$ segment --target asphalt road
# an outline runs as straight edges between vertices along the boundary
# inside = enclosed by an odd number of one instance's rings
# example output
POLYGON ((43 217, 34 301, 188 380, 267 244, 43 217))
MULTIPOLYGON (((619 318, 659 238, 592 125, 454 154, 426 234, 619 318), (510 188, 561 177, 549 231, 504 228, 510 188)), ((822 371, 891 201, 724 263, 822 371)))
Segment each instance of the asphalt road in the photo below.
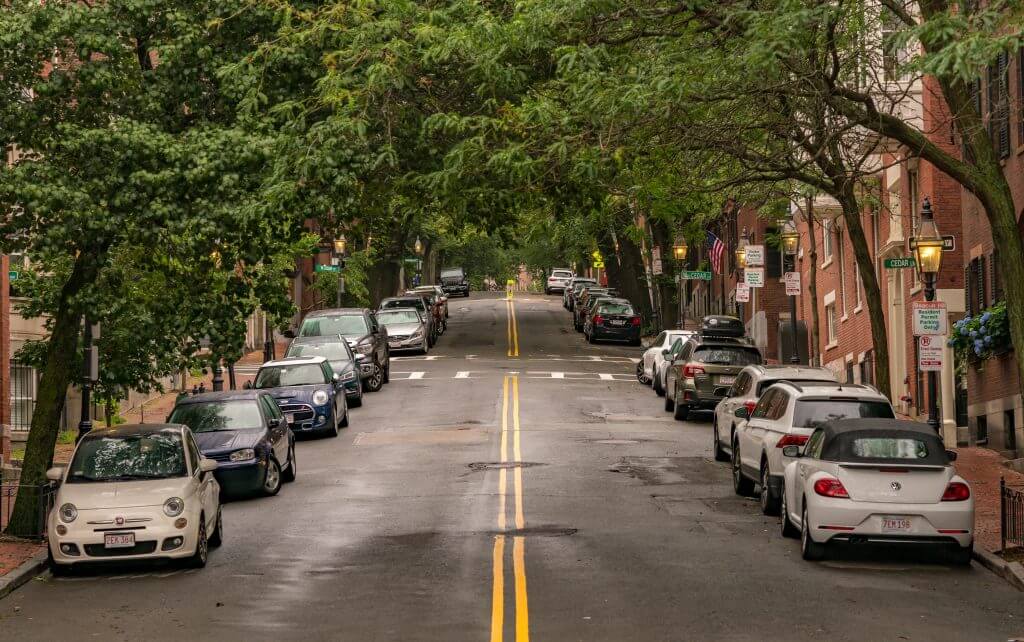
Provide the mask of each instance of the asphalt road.
POLYGON ((300 442, 298 480, 273 498, 233 502, 224 507, 225 542, 202 571, 184 571, 171 566, 104 569, 68 579, 43 575, 0 602, 0 640, 391 640, 481 641, 659 640, 1003 640, 1024 635, 1024 601, 1019 592, 977 565, 961 570, 933 558, 862 548, 820 564, 801 561, 796 540, 782 540, 776 520, 762 517, 754 501, 733 496, 726 466, 712 461, 708 419, 674 422, 654 395, 632 377, 639 348, 588 345, 572 330, 558 297, 518 296, 513 303, 515 323, 503 298, 452 299, 449 331, 429 356, 394 360, 392 383, 366 400, 340 438, 300 442))

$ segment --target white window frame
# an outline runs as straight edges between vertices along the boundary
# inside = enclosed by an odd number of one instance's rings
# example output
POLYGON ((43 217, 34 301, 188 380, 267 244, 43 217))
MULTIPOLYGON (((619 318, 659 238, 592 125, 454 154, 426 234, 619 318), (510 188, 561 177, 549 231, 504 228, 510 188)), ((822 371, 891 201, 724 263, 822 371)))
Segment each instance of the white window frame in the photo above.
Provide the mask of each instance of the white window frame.
POLYGON ((829 263, 833 257, 833 244, 831 219, 822 219, 821 230, 822 228, 822 252, 823 260, 825 264, 829 263))
POLYGON ((38 374, 34 367, 11 361, 10 366, 10 380, 11 426, 19 426, 19 430, 24 430, 23 426, 30 425, 33 415, 38 392, 38 374), (29 409, 27 417, 17 419, 15 414, 20 412, 20 407, 26 403, 29 409), (16 382, 27 382, 27 390, 21 389, 16 391, 14 384, 16 382), (16 397, 16 392, 23 393, 16 397))
POLYGON ((853 313, 861 312, 863 304, 862 293, 862 282, 859 264, 855 259, 854 263, 855 271, 855 283, 856 305, 853 313))
POLYGON ((838 320, 836 316, 835 301, 825 303, 825 314, 827 338, 827 343, 826 348, 832 348, 838 346, 838 320))
POLYGON ((837 230, 836 235, 836 241, 838 254, 839 284, 842 314, 842 320, 846 320, 848 316, 847 307, 847 281, 845 273, 845 248, 843 236, 841 230, 837 230))

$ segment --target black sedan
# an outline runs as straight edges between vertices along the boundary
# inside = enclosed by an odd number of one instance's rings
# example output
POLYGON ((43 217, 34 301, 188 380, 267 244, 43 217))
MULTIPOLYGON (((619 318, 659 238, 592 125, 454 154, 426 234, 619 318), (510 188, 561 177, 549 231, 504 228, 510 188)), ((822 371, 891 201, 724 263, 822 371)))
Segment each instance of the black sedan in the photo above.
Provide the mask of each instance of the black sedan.
POLYGON ((588 316, 585 321, 584 332, 588 342, 593 343, 599 340, 625 341, 632 345, 641 345, 641 317, 637 315, 628 300, 622 299, 602 299, 596 301, 593 311, 588 316))
POLYGON ((180 397, 168 418, 168 423, 184 424, 192 430, 202 455, 220 463, 214 474, 223 491, 229 494, 261 493, 267 495, 276 495, 283 481, 290 482, 296 478, 296 466, 294 436, 284 419, 284 415, 271 395, 261 391, 245 390, 207 393, 180 397))

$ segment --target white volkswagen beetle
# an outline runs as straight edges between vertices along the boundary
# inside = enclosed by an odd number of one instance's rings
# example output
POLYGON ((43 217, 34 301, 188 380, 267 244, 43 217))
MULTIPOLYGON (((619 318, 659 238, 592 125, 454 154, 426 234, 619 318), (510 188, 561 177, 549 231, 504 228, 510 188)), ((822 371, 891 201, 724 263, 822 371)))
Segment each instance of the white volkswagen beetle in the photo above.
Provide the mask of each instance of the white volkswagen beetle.
POLYGON ((974 502, 969 484, 956 473, 951 463, 956 454, 945 450, 939 438, 927 424, 891 419, 850 419, 824 423, 811 434, 802 452, 798 446, 786 446, 782 454, 797 458, 785 467, 782 513, 782 532, 784 536, 800 536, 803 557, 808 560, 821 559, 826 552, 826 545, 833 542, 871 542, 906 545, 943 547, 950 550, 954 563, 969 564, 972 556, 974 532, 974 502))
POLYGON ((75 565, 89 562, 164 558, 185 559, 193 567, 205 567, 209 546, 220 545, 223 531, 219 498, 219 486, 212 473, 217 467, 217 462, 202 457, 189 428, 176 424, 143 424, 93 430, 84 436, 76 448, 69 466, 52 468, 46 474, 50 480, 60 482, 53 509, 48 516, 48 538, 51 567, 54 574, 61 574, 75 565))

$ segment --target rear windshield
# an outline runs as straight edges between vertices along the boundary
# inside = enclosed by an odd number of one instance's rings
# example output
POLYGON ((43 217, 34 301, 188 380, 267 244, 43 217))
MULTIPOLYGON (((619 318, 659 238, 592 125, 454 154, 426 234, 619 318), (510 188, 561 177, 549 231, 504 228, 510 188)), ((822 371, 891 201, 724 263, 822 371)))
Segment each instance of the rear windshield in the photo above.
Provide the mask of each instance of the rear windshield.
POLYGON ((627 303, 602 303, 598 305, 597 313, 602 314, 629 315, 633 315, 634 313, 632 306, 627 303))
POLYGON ((797 400, 794 413, 793 425, 798 427, 815 428, 830 421, 845 419, 864 418, 894 418, 893 411, 889 403, 882 401, 850 399, 846 400, 828 399, 797 400))
POLYGON ((880 437, 854 439, 852 445, 853 454, 858 458, 875 459, 918 460, 927 458, 929 454, 928 446, 924 441, 913 438, 880 437))
POLYGON ((415 298, 385 301, 381 303, 381 310, 385 310, 391 308, 405 308, 414 307, 422 311, 426 311, 426 306, 423 299, 419 297, 415 298))
POLYGON ((694 351, 692 360, 701 362, 710 365, 742 366, 761 364, 761 354, 756 348, 740 346, 699 346, 694 351))
POLYGON ((565 278, 572 278, 572 272, 565 270, 556 270, 552 272, 552 276, 556 277, 565 278))
POLYGON ((378 321, 386 327, 390 325, 417 323, 421 321, 418 313, 413 310, 395 310, 391 311, 381 311, 378 315, 378 321))
POLYGON ((288 348, 284 357, 305 357, 322 356, 332 362, 343 361, 351 361, 353 356, 346 342, 339 340, 338 342, 326 343, 292 343, 288 348))
POLYGON ((368 330, 364 316, 360 314, 351 314, 353 315, 323 316, 304 319, 299 332, 299 337, 344 335, 347 336, 363 336, 368 330))
POLYGON ((759 398, 766 388, 780 381, 787 381, 798 384, 811 384, 811 385, 834 382, 834 380, 822 379, 813 380, 793 379, 767 379, 758 383, 756 394, 759 398))
POLYGON ((463 275, 463 270, 460 268, 456 268, 452 269, 442 269, 440 274, 442 278, 461 278, 463 275))

